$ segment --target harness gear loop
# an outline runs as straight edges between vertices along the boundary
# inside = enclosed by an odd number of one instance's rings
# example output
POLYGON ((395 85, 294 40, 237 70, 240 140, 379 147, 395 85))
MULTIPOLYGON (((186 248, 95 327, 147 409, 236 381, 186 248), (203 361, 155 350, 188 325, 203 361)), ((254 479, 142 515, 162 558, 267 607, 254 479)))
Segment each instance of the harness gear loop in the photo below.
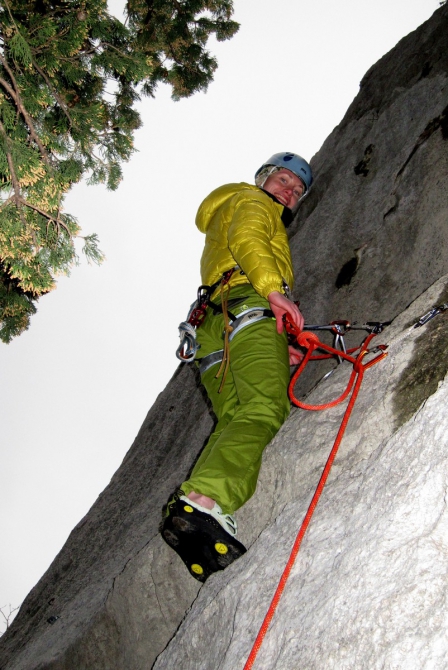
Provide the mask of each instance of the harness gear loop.
POLYGON ((368 346, 372 338, 378 333, 372 332, 366 337, 361 345, 360 352, 356 358, 322 343, 313 333, 303 331, 296 335, 298 343, 308 349, 307 353, 298 370, 291 381, 289 391, 291 399, 296 405, 305 409, 324 409, 339 403, 347 396, 352 386, 355 376, 356 381, 340 427, 312 499, 297 535, 285 568, 282 574, 271 602, 243 670, 251 670, 257 655, 279 602, 294 564, 303 539, 328 477, 344 434, 363 379, 364 371, 381 360, 388 354, 384 351, 366 364, 361 361, 369 352, 368 346), (316 348, 323 349, 333 355, 340 356, 353 363, 353 371, 347 389, 337 401, 323 405, 305 405, 294 398, 292 391, 296 381, 316 348))
POLYGON ((196 330, 203 322, 205 318, 207 307, 211 306, 215 309, 219 307, 211 302, 211 297, 219 285, 227 285, 237 266, 223 273, 220 279, 211 285, 200 285, 197 292, 197 299, 191 306, 186 320, 179 325, 179 330, 180 344, 176 352, 177 358, 183 362, 190 363, 194 361, 197 352, 200 346, 196 341, 196 330))

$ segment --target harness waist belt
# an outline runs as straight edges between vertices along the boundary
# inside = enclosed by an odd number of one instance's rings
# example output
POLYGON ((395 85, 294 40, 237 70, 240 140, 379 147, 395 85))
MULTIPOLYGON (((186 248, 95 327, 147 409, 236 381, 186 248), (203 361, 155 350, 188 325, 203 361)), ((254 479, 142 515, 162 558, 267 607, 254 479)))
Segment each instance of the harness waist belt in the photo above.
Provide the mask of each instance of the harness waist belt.
MULTIPOLYGON (((233 329, 229 338, 229 342, 243 328, 266 318, 274 318, 273 312, 269 309, 258 307, 253 308, 250 308, 241 313, 237 318, 230 322, 233 329)), ((222 361, 223 353, 223 349, 211 353, 198 361, 199 365, 199 371, 202 376, 208 369, 217 363, 222 361)))
POLYGON ((238 317, 230 322, 232 329, 229 339, 230 342, 241 329, 253 323, 255 323, 265 318, 273 318, 274 316, 273 312, 269 309, 261 307, 253 307, 255 308, 250 308, 240 313, 238 317))
POLYGON ((202 376, 210 367, 211 367, 217 363, 219 363, 222 361, 223 353, 223 348, 210 354, 199 360, 199 371, 202 376))

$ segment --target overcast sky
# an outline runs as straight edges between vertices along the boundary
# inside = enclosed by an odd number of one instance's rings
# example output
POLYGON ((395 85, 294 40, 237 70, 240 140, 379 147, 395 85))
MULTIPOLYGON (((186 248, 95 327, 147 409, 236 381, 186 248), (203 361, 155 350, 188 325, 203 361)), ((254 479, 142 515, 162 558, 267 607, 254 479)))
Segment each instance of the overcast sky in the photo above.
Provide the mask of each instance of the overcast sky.
MULTIPOLYGON (((160 87, 156 99, 146 99, 139 105, 144 125, 136 136, 137 152, 124 168, 124 181, 114 194, 101 187, 76 186, 66 199, 66 210, 77 217, 85 234, 98 232, 107 261, 99 268, 82 261, 69 278, 61 277, 56 290, 41 299, 29 330, 9 345, 0 344, 1 469, 0 476, 0 605, 19 605, 53 560, 76 523, 83 517, 119 466, 156 397, 166 385, 177 366, 178 323, 184 319, 199 282, 199 260, 204 239, 193 224, 199 203, 212 189, 226 182, 252 181, 255 170, 273 153, 286 150, 299 153, 309 160, 338 123, 358 91, 361 78, 372 64, 439 8, 439 0, 243 0, 234 0, 235 18, 242 26, 230 42, 209 44, 220 65, 208 91, 174 104, 167 87, 160 87)), ((115 0, 108 6, 119 17, 121 2, 115 0)))

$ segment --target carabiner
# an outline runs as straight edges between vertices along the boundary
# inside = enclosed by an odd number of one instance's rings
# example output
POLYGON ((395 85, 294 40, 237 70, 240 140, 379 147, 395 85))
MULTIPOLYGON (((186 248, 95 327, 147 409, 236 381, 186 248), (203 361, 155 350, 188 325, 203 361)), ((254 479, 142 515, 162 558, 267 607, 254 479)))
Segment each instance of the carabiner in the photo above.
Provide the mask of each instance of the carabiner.
POLYGON ((437 315, 445 311, 448 307, 448 303, 446 303, 438 306, 435 306, 424 315, 422 316, 414 327, 415 328, 421 327, 437 315))
POLYGON ((336 335, 342 336, 350 330, 351 326, 350 322, 346 320, 336 320, 331 322, 329 325, 332 326, 332 332, 336 335))
POLYGON ((189 322, 182 322, 179 326, 179 330, 180 344, 176 351, 176 355, 179 360, 186 363, 190 363, 194 360, 196 353, 200 347, 196 340, 196 332, 194 327, 189 322))

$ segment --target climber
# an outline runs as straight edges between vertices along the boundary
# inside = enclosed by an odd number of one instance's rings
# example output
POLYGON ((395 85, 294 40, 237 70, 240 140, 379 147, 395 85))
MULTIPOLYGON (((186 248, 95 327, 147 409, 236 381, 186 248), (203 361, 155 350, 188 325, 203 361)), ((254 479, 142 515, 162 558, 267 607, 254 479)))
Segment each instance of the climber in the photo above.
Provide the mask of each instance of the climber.
POLYGON ((291 409, 286 389, 289 381, 289 365, 300 361, 300 352, 288 347, 284 324, 284 315, 300 330, 304 324, 303 316, 288 294, 293 282, 292 264, 286 228, 292 220, 299 203, 312 184, 311 168, 305 160, 296 154, 285 152, 275 154, 256 171, 254 186, 246 183, 225 185, 215 190, 202 203, 196 216, 196 225, 206 236, 201 263, 202 284, 216 287, 212 294, 202 324, 197 328, 196 363, 218 422, 189 477, 169 500, 161 528, 162 537, 180 556, 196 579, 203 581, 213 572, 224 568, 245 552, 245 547, 235 538, 237 528, 233 513, 251 497, 255 490, 263 451, 286 419, 291 409), (245 322, 236 327, 243 317, 248 317, 245 322))

